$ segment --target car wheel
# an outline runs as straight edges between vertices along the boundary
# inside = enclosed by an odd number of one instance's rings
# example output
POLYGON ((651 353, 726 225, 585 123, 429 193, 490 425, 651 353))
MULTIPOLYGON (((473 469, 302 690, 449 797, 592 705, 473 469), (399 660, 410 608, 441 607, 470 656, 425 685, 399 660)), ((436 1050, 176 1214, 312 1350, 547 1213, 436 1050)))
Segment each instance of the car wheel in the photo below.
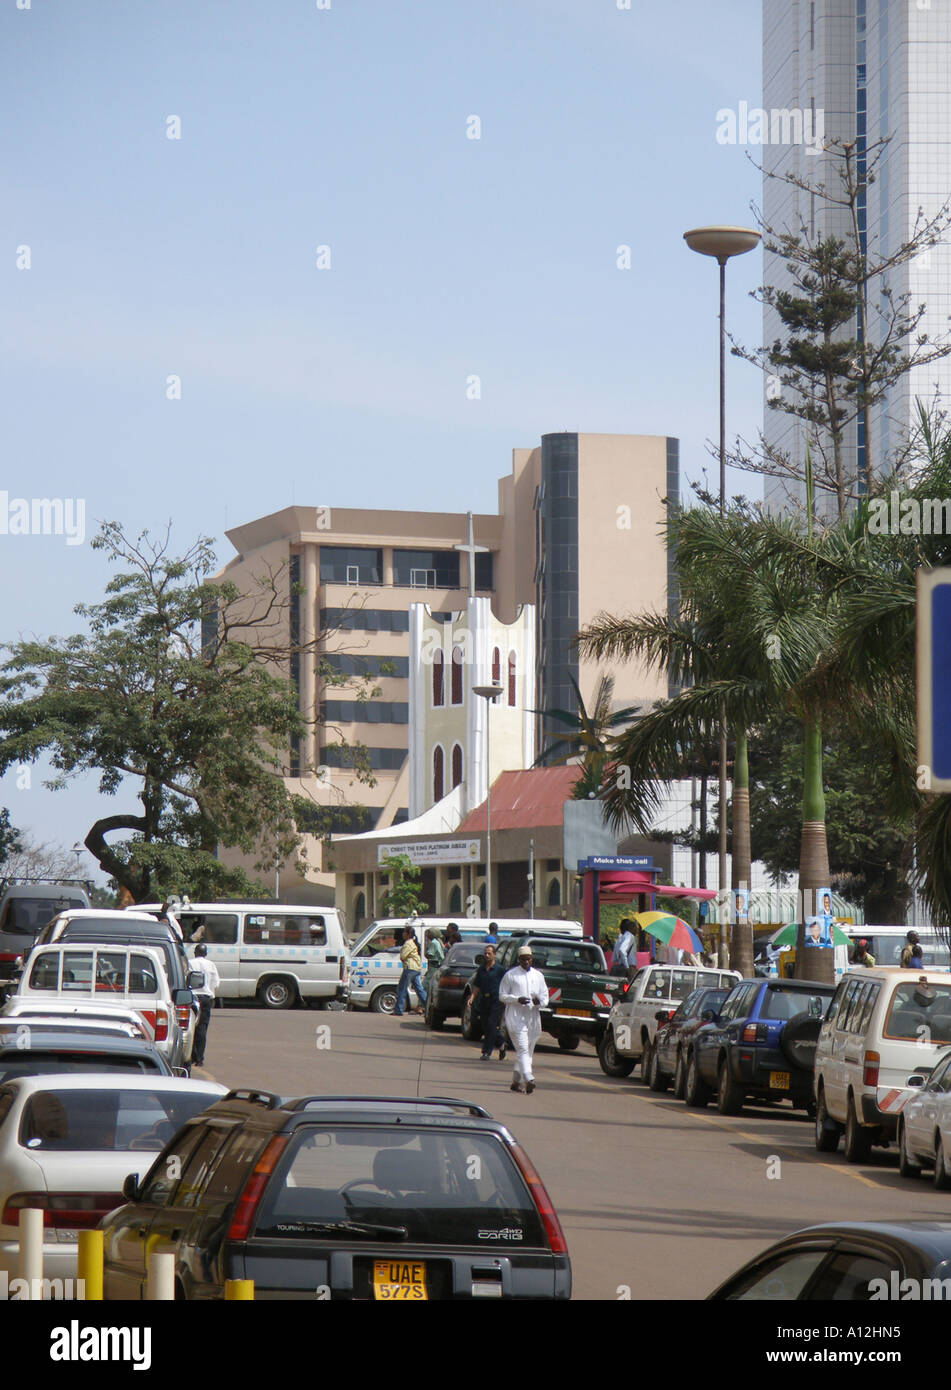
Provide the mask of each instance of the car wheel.
POLYGON ((733 1115, 741 1112, 745 1096, 742 1090, 731 1077, 728 1059, 721 1059, 718 1075, 717 1106, 719 1113, 726 1115, 733 1115))
POLYGON ((912 1159, 907 1146, 907 1133, 905 1125, 900 1123, 899 1128, 899 1161, 898 1165, 900 1175, 905 1178, 913 1178, 921 1175, 921 1165, 912 1159))
POLYGON ((855 1109, 854 1098, 849 1097, 844 1144, 844 1152, 847 1161, 851 1163, 860 1163, 868 1160, 871 1149, 871 1135, 861 1128, 855 1109))
POLYGON ((635 1065, 635 1059, 621 1056, 616 1049, 613 1031, 609 1026, 605 1031, 598 1049, 599 1062, 603 1072, 607 1075, 613 1077, 625 1077, 630 1075, 635 1065))
POLYGON ((477 1010, 472 1007, 471 996, 467 996, 463 1008, 461 1019, 461 1029, 463 1038, 469 1041, 479 1041, 482 1036, 482 1025, 477 1010))
POLYGON ((815 1119, 815 1147, 818 1152, 831 1153, 837 1150, 842 1131, 842 1127, 829 1118, 824 1097, 824 1090, 820 1090, 817 1105, 815 1119))
POLYGON ((270 1009, 281 1010, 291 1008, 296 1000, 297 992, 296 987, 287 979, 275 978, 262 985, 259 992, 259 997, 264 1005, 270 1009))
POLYGON ((397 994, 396 988, 392 986, 381 986, 372 994, 369 1004, 370 1011, 375 1013, 391 1015, 395 1014, 397 994))
POLYGON ((444 1012, 435 1009, 432 1002, 432 990, 427 1000, 425 1015, 425 1022, 426 1026, 435 1031, 441 1030, 446 1016, 444 1012))
POLYGON ((951 1173, 948 1172, 942 1138, 939 1134, 936 1140, 934 1182, 935 1190, 944 1191, 951 1189, 951 1173))
POLYGON ((684 1099, 685 1077, 685 1073, 686 1069, 682 1051, 678 1050, 673 1083, 673 1093, 676 1099, 684 1099))
POLYGON ((709 1091, 705 1084, 701 1081, 695 1056, 692 1052, 687 1063, 684 1092, 684 1098, 687 1105, 694 1108, 704 1108, 709 1102, 710 1096, 709 1091))
POLYGON ((578 1048, 580 1041, 580 1035, 562 1034, 557 1037, 558 1047, 564 1051, 573 1051, 578 1048))
POLYGON ((642 1052, 639 1061, 639 1078, 642 1083, 647 1085, 649 1081, 649 1077, 651 1062, 653 1051, 651 1044, 645 1041, 642 1046, 642 1052))
POLYGON ((651 1051, 651 1059, 648 1083, 651 1091, 655 1093, 662 1093, 667 1091, 670 1085, 670 1078, 661 1070, 657 1048, 653 1047, 651 1051))

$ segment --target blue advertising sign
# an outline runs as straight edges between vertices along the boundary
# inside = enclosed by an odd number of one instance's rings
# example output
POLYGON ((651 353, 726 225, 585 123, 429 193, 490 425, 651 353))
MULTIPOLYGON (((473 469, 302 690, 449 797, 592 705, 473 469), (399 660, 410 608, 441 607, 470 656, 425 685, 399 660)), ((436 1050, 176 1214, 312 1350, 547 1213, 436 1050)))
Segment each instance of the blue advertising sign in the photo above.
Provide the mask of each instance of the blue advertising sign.
POLYGON ((645 871, 654 872, 654 865, 652 857, 638 856, 603 856, 595 855, 578 861, 578 871, 593 870, 612 870, 645 871))
POLYGON ((917 692, 918 738, 918 786, 922 791, 951 792, 951 567, 920 571, 917 577, 917 692))

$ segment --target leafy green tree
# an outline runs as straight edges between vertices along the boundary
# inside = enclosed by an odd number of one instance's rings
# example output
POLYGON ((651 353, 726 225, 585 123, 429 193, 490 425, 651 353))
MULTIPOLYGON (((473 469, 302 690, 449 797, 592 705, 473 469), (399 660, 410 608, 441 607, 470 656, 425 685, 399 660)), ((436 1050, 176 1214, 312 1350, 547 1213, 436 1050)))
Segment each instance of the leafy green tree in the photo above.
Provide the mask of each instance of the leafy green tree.
POLYGON ((10 855, 21 847, 20 832, 11 824, 9 808, 0 808, 0 872, 10 855))
POLYGON ((258 857, 256 868, 264 872, 276 861, 297 857, 300 839, 285 782, 290 744, 305 731, 295 691, 287 676, 291 656, 303 648, 275 645, 274 632, 291 595, 286 572, 262 576, 256 594, 239 593, 233 585, 211 582, 216 560, 209 540, 201 538, 179 557, 169 553, 169 536, 128 538, 117 523, 105 523, 92 544, 118 566, 102 602, 76 606, 87 630, 70 638, 13 642, 0 673, 0 769, 47 754, 58 775, 51 785, 61 789, 73 776, 97 770, 101 794, 138 800, 140 806, 96 819, 84 842, 107 875, 138 902, 177 891, 195 897, 261 893, 262 884, 242 869, 228 867, 216 856, 219 845, 258 857))
POLYGON ((380 867, 389 875, 389 883, 382 899, 383 914, 388 917, 401 918, 426 911, 429 905, 419 897, 421 886, 421 870, 414 865, 407 855, 385 855, 380 867))
POLYGON ((588 712, 577 682, 569 675, 576 696, 577 711, 554 708, 530 712, 543 714, 545 719, 564 727, 564 732, 551 741, 536 761, 535 766, 567 764, 577 757, 581 757, 580 774, 572 789, 572 799, 586 799, 601 792, 604 768, 608 757, 608 739, 613 731, 630 723, 638 714, 637 706, 611 711, 615 678, 602 674, 597 685, 592 712, 588 712))

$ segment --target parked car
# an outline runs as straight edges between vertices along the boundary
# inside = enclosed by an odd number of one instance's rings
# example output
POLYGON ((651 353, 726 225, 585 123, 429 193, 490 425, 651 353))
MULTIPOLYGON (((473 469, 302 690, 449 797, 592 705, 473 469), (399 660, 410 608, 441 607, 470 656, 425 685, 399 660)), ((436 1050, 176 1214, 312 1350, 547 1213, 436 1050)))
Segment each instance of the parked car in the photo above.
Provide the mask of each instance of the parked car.
POLYGON ((794 1107, 811 1111, 813 1104, 813 1056, 822 1018, 836 987, 811 981, 757 978, 738 982, 716 1014, 711 1014, 695 1032, 688 1052, 683 1097, 690 1106, 705 1106, 715 1094, 720 1114, 738 1114, 748 1096, 762 1100, 790 1099, 794 1107))
MULTIPOLYGON (((461 916, 454 918, 421 917, 417 918, 379 919, 371 923, 353 945, 350 963, 349 998, 351 1007, 367 1007, 373 1012, 390 1014, 394 1011, 398 984, 402 968, 399 958, 403 927, 411 925, 420 944, 423 960, 429 935, 433 932, 442 934, 452 922, 459 928, 461 939, 482 942, 491 929, 501 942, 513 934, 527 929, 545 935, 580 939, 584 933, 581 924, 573 921, 557 921, 539 920, 533 924, 526 919, 477 919, 461 916)), ((415 992, 410 992, 410 1004, 414 1007, 418 1002, 415 992)))
MULTIPOLYGON (((533 964, 544 976, 549 992, 548 1005, 539 1011, 542 1030, 555 1038, 560 1048, 567 1051, 576 1049, 583 1038, 596 1045, 607 1021, 613 1000, 622 982, 619 976, 610 977, 602 948, 594 941, 583 939, 567 939, 540 931, 514 933, 499 945, 496 961, 506 972, 517 964, 517 952, 522 946, 529 945, 533 952, 533 964)), ((478 1015, 470 1006, 463 1013, 463 1033, 465 1037, 480 1038, 482 1030, 478 1015)))
POLYGON ((226 1278, 253 1278, 256 1299, 421 1301, 477 1298, 568 1299, 571 1291, 570 1263, 561 1226, 537 1172, 508 1129, 475 1104, 443 1098, 306 1097, 292 1101, 256 1091, 234 1091, 177 1135, 142 1178, 130 1174, 124 1190, 128 1202, 103 1220, 106 1299, 140 1299, 147 1251, 159 1244, 176 1251, 178 1295, 184 1298, 222 1298, 226 1278))
POLYGON ((657 1011, 658 1027, 651 1050, 648 1083, 652 1091, 663 1093, 672 1083, 675 1097, 682 1100, 685 1079, 687 1050, 694 1033, 702 1024, 704 1011, 717 1012, 729 994, 729 988, 713 988, 705 986, 692 991, 671 1015, 667 1009, 657 1011))
POLYGON ((898 1120, 899 1169, 903 1177, 918 1177, 923 1167, 932 1168, 935 1188, 942 1191, 951 1189, 951 1050, 941 1056, 927 1080, 914 1075, 910 1080, 911 1085, 916 1087, 900 1109, 898 1120))
POLYGON ((876 967, 853 969, 842 977, 819 1034, 815 1055, 816 1147, 820 1152, 834 1152, 843 1134, 845 1158, 851 1162, 865 1162, 873 1144, 886 1144, 896 1136, 902 1094, 912 1076, 928 1077, 945 1048, 951 1045, 951 980, 945 972, 876 967))
POLYGON ((16 996, 6 1002, 0 1014, 0 1023, 29 1024, 33 1022, 54 1023, 59 1027, 76 1027, 121 1032, 151 1041, 155 1040, 155 1027, 136 1009, 110 1001, 108 1004, 90 1000, 77 1003, 70 999, 42 999, 31 996, 16 996))
POLYGON ((480 941, 465 941, 451 947, 431 979, 428 990, 425 1014, 425 1021, 428 1027, 440 1030, 447 1017, 460 1017, 469 994, 469 982, 481 959, 484 946, 480 941))
POLYGON ((191 1005, 193 996, 190 988, 172 989, 165 973, 164 954, 156 947, 142 946, 59 943, 35 948, 17 986, 17 993, 5 1008, 19 999, 65 1002, 84 995, 97 1005, 110 1004, 136 1008, 153 1030, 153 1040, 173 1068, 186 1066, 190 1058, 187 1049, 189 1034, 179 1023, 178 1009, 191 1005))
POLYGON ((818 1225, 795 1232, 757 1255, 716 1289, 708 1298, 719 1301, 891 1301, 909 1297, 926 1300, 947 1299, 951 1290, 948 1277, 951 1266, 951 1223, 930 1221, 871 1222, 818 1225))
POLYGON ((21 1023, 16 1027, 0 1027, 0 1082, 20 1076, 106 1072, 172 1075, 172 1069, 152 1042, 117 1032, 100 1032, 52 1027, 39 1023, 21 1023))
POLYGON ((77 1230, 96 1226, 106 1213, 122 1203, 122 1182, 141 1152, 156 1153, 192 1118, 225 1093, 224 1086, 177 1077, 85 1074, 23 1077, 0 1084, 0 1270, 17 1274, 19 1213, 24 1207, 44 1209, 44 1278, 75 1276, 77 1230))
MULTIPOLYGON (((349 954, 343 914, 332 906, 226 901, 193 903, 175 912, 189 956, 194 954, 194 946, 202 941, 220 976, 218 999, 258 999, 266 1008, 288 1009, 300 1002, 324 1002, 347 999, 349 954)), ((161 912, 160 904, 139 905, 135 911, 161 912)))
POLYGON ((8 980, 15 974, 18 960, 28 951, 39 931, 58 913, 64 910, 90 907, 87 893, 76 884, 10 884, 4 889, 0 902, 0 981, 8 980))
POLYGON ((628 981, 619 981, 620 987, 599 1042, 598 1055, 602 1070, 611 1077, 628 1076, 640 1060, 642 1079, 648 1079, 651 1046, 658 1026, 658 1013, 665 1012, 669 1016, 694 989, 703 986, 729 989, 740 979, 739 972, 702 967, 655 964, 643 967, 628 981))

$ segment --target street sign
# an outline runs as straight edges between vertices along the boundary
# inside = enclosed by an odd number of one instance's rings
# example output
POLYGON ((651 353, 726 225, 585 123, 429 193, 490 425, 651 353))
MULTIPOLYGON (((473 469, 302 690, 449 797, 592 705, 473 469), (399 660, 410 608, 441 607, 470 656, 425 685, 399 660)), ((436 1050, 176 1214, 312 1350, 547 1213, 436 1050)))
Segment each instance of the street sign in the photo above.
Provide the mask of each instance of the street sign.
POLYGON ((654 871, 654 865, 652 857, 616 856, 593 855, 578 861, 578 872, 590 870, 654 871))
POLYGON ((918 785, 921 790, 936 792, 951 792, 951 568, 944 567, 933 570, 919 570, 917 576, 917 679, 918 785))

